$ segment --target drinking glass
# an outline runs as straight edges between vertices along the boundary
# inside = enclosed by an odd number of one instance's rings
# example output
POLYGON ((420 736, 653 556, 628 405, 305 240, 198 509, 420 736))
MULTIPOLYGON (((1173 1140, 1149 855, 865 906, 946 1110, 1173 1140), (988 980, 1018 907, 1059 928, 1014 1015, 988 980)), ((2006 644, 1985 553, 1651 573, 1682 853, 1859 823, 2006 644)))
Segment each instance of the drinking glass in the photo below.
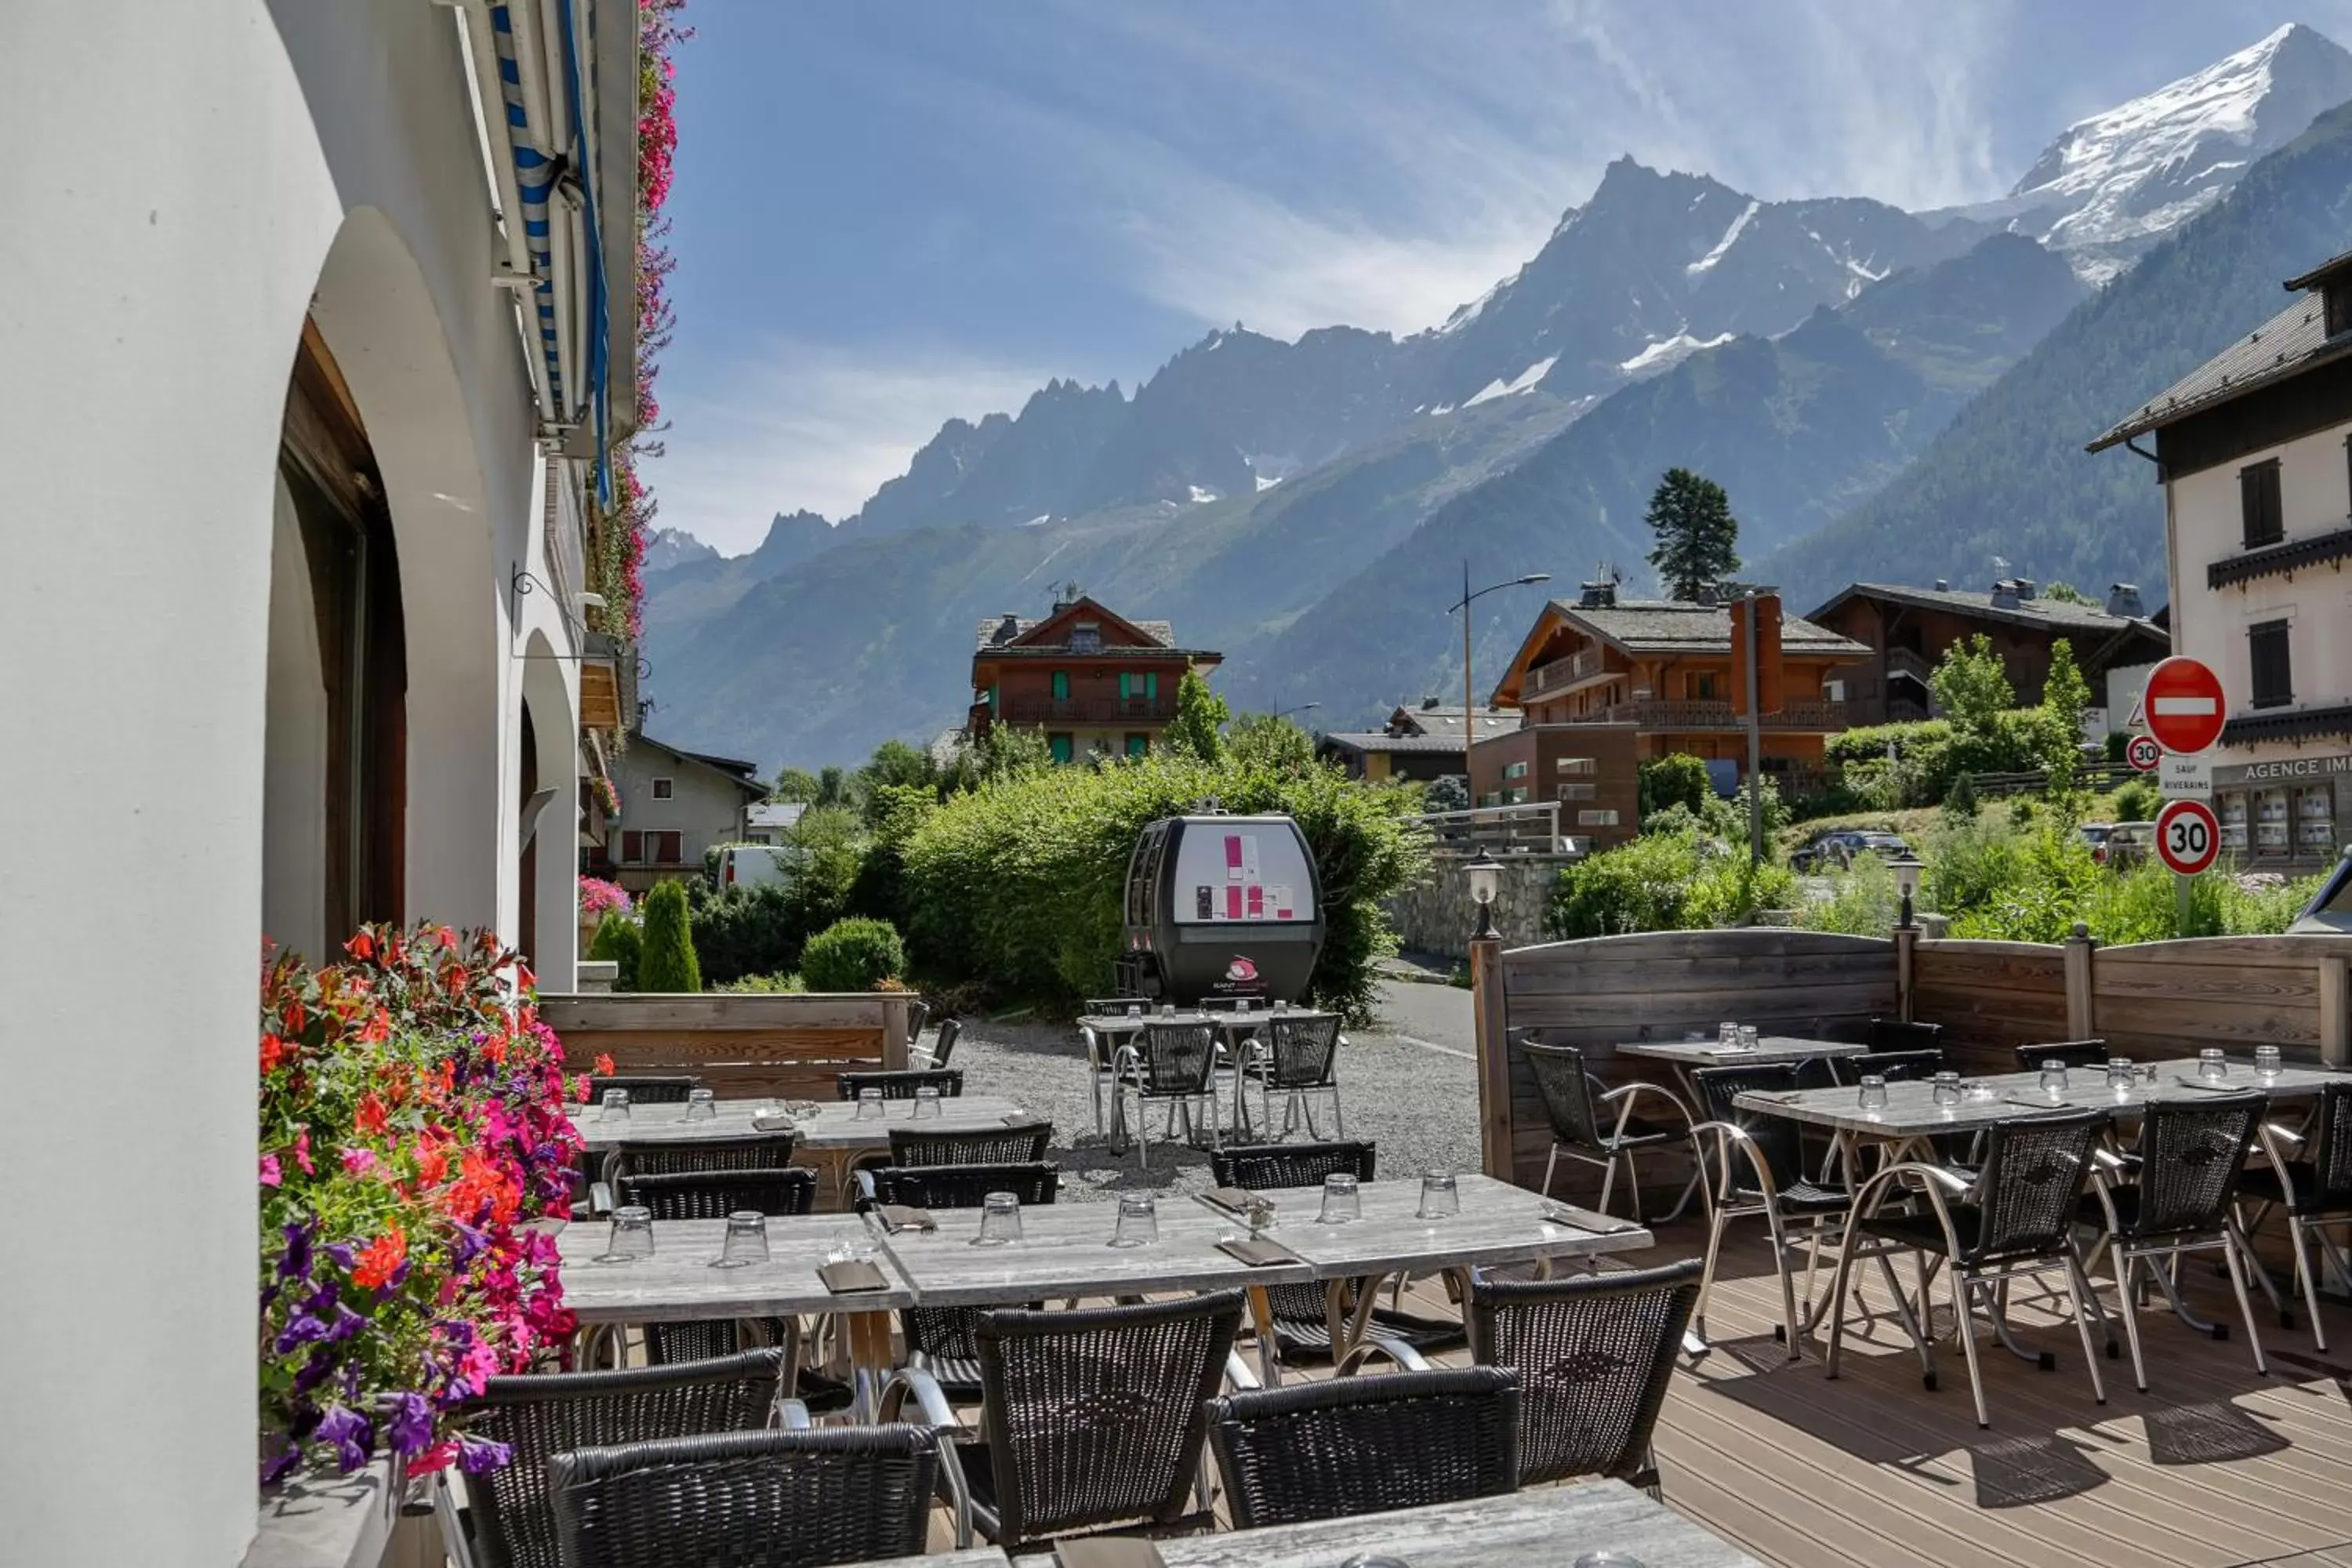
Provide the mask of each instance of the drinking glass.
POLYGON ((859 1121, 882 1119, 886 1113, 882 1091, 877 1088, 866 1088, 859 1090, 855 1116, 859 1121))
POLYGON ((623 1205, 613 1211, 607 1251, 593 1260, 604 1264, 625 1264, 653 1256, 656 1248, 650 1209, 641 1205, 623 1205))
POLYGON ((2254 1048, 2254 1065, 2257 1077, 2266 1080, 2275 1079, 2282 1070, 2281 1050, 2277 1046, 2263 1045, 2254 1048))
POLYGON ((877 1248, 871 1241, 844 1238, 832 1241, 827 1249, 827 1262, 861 1261, 873 1261, 877 1256, 877 1248))
POLYGON ((916 1089, 911 1115, 916 1120, 936 1118, 941 1115, 940 1089, 926 1085, 916 1089))
POLYGON ((2224 1052, 2219 1048, 2200 1049, 2198 1069, 2200 1079, 2218 1082, 2227 1077, 2227 1065, 2224 1052))
POLYGON ((1888 1103, 1886 1080, 1882 1075, 1865 1075, 1859 1079, 1858 1105, 1865 1112, 1882 1111, 1888 1103))
POLYGON ((1759 1031, 1756 1026, 1741 1026, 1739 1029, 1738 1048, 1743 1051, 1751 1052, 1759 1049, 1759 1031))
POLYGON ((2120 1094, 2127 1093, 2137 1079, 2136 1066, 2130 1058, 2112 1058, 2105 1063, 2105 1079, 2109 1087, 2120 1094))
POLYGON ((602 1098, 599 1118, 600 1121, 627 1121, 630 1114, 630 1095, 625 1089, 607 1089, 602 1098))
POLYGON ((973 1246, 1002 1246, 1019 1241, 1023 1235, 1019 1199, 1016 1194, 1000 1192, 984 1194, 981 1225, 973 1246))
POLYGON ((1289 1011, 1291 1005, 1287 999, 1276 999, 1273 1004, 1273 1011, 1277 1014, 1284 1014, 1289 1011))
POLYGON ((1450 1217, 1460 1213, 1456 1177, 1451 1171, 1432 1170, 1423 1177, 1420 1205, 1415 1217, 1429 1219, 1450 1217))
POLYGON ((1960 1104, 1963 1095, 1959 1074, 1953 1070, 1942 1070, 1933 1074, 1933 1103, 1939 1108, 1948 1108, 1960 1104))
POLYGON ((694 1089, 689 1091, 683 1117, 688 1121, 716 1120, 717 1112, 714 1092, 708 1089, 694 1089))
POLYGON ((1124 1010, 1125 1016, 1131 1019, 1139 1018, 1142 1014, 1142 1007, 1139 1003, 1128 1005, 1124 1010))
POLYGON ((1160 1016, 1163 1018, 1171 1018, 1174 1016, 1176 1009, 1171 1002, 1164 1002, 1160 1005, 1159 1011, 1160 1016))
POLYGON ((1118 1200, 1115 1227, 1110 1245, 1116 1247, 1135 1247, 1144 1246, 1157 1239, 1156 1204, 1150 1194, 1121 1194, 1118 1200))
POLYGON ((1251 998, 1244 997, 1235 999, 1235 1012, 1245 1014, 1251 1012, 1255 1005, 1251 998))
POLYGON ((1252 1236, 1275 1227, 1276 1220, 1276 1206, 1271 1200, 1253 1194, 1246 1204, 1245 1215, 1252 1236))
POLYGON ((1360 1203, 1358 1179, 1351 1174, 1333 1173, 1326 1177, 1319 1222, 1327 1224, 1347 1223, 1360 1217, 1360 1203))
POLYGON ((2044 1094, 2053 1099, 2063 1096, 2069 1087, 2069 1074, 2067 1067, 2063 1061, 2053 1058, 2042 1062, 2039 1077, 2040 1087, 2044 1094))
POLYGON ((744 1210, 730 1213, 726 1217, 721 1252, 710 1267, 727 1268, 744 1267, 751 1263, 769 1261, 770 1255, 765 1215, 757 1211, 744 1210))

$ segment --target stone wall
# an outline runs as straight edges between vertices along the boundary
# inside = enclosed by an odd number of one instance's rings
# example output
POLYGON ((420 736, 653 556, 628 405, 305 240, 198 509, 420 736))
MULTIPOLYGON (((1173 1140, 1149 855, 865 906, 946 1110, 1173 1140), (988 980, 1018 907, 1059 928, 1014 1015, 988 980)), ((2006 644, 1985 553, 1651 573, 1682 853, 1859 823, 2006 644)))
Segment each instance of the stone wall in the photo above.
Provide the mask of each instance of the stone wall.
MULTIPOLYGON (((1476 924, 1476 910, 1470 896, 1465 859, 1448 857, 1438 858, 1428 879, 1388 900, 1384 906, 1406 952, 1467 960, 1470 936, 1476 924)), ((1572 862, 1570 856, 1527 854, 1501 858, 1502 880, 1494 909, 1494 921, 1507 947, 1524 946, 1544 941, 1543 918, 1560 868, 1572 862)))

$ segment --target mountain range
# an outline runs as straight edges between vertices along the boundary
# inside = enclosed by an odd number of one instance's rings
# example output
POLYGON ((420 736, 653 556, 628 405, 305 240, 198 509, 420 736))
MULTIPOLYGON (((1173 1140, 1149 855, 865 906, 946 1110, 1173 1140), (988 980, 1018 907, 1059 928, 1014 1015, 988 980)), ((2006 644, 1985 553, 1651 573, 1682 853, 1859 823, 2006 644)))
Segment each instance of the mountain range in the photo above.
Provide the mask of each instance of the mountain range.
MULTIPOLYGON (((2084 457, 2082 440, 2274 309, 2276 281, 2343 246, 2352 194, 2352 117, 2326 111, 2352 98, 2352 56, 2307 27, 2290 26, 2193 76, 2066 129, 2002 200, 1916 216, 1866 198, 1767 202, 1706 177, 1617 160, 1526 266, 1436 328, 1401 338, 1336 325, 1287 342, 1234 327, 1186 347, 1133 392, 1054 380, 1013 413, 951 420, 850 519, 779 513, 759 550, 730 559, 669 531, 648 549, 645 614, 656 733, 771 765, 856 760, 885 738, 925 738, 961 718, 971 624, 1010 609, 1033 613, 1066 580, 1128 612, 1173 620, 1184 643, 1224 649, 1223 685, 1239 707, 1319 703, 1322 722, 1340 728, 1460 680, 1459 630, 1445 612, 1465 556, 1487 578, 1544 569, 1567 581, 1608 563, 1641 580, 1645 497, 1664 467, 1697 467, 1730 490, 1750 572, 1783 584, 1801 609, 1853 577, 1977 579, 1999 552, 2029 575, 2097 584, 2117 573, 2161 595, 2161 500, 2135 459, 2084 457)), ((1486 668, 1517 641, 1535 606, 1529 589, 1485 599, 1475 631, 1486 668)))

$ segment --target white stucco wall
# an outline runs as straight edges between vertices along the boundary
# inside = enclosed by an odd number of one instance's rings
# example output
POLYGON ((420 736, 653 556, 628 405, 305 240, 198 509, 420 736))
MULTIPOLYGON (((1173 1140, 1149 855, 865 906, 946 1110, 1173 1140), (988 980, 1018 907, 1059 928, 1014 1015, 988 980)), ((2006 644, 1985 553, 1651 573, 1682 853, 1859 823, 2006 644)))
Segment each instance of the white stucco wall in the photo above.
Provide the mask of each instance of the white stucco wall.
POLYGON ((263 932, 277 944, 314 961, 326 952, 324 879, 319 871, 325 855, 329 714, 313 595, 304 547, 290 493, 281 479, 274 491, 265 736, 263 932))
POLYGON ((0 142, 24 152, 0 168, 0 452, 12 487, 0 615, 49 673, 17 684, 8 707, 11 747, 44 766, 0 769, 0 813, 26 825, 0 865, 0 1072, 10 1085, 15 1206, 41 1226, 37 1254, 0 1268, 0 1323, 18 1348, 0 1406, 0 1559, 57 1568, 235 1564, 254 1528, 255 985, 269 849, 275 909, 310 828, 264 811, 310 764, 270 755, 270 627, 289 626, 295 605, 272 595, 274 454, 303 313, 311 306, 360 406, 385 478, 402 563, 410 659, 406 906, 411 917, 512 927, 520 638, 536 626, 571 648, 549 595, 510 625, 507 571, 534 552, 532 422, 507 298, 490 286, 492 236, 450 10, 418 0, 89 0, 79 5, 0 5, 0 142))
POLYGON ((608 837, 607 847, 614 861, 627 869, 641 869, 620 860, 624 831, 677 830, 683 834, 683 868, 698 869, 705 847, 742 838, 748 795, 710 766, 677 757, 666 749, 637 737, 610 768, 622 802, 623 819, 608 837), (673 795, 668 800, 655 799, 652 785, 656 777, 673 781, 673 795))

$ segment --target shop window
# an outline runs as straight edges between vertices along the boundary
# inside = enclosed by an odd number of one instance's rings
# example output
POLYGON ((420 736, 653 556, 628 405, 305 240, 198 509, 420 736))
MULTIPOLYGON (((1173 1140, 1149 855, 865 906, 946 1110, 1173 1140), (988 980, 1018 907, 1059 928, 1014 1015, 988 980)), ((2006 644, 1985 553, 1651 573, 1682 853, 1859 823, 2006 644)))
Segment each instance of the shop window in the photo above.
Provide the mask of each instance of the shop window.
POLYGON ((2249 798, 2244 793, 2231 792, 2218 795, 2215 805, 2221 826, 2220 847, 2221 850, 2244 855, 2249 846, 2249 798))
POLYGON ((2283 789, 2256 791, 2253 799, 2256 852, 2263 856, 2283 856, 2292 851, 2288 793, 2283 789))
POLYGON ((2332 785, 2305 786, 2295 792, 2295 838, 2298 851, 2306 858, 2331 856, 2336 841, 2334 822, 2332 785))
POLYGON ((666 777, 656 777, 651 781, 651 797, 656 800, 670 800, 674 798, 674 779, 666 777))

